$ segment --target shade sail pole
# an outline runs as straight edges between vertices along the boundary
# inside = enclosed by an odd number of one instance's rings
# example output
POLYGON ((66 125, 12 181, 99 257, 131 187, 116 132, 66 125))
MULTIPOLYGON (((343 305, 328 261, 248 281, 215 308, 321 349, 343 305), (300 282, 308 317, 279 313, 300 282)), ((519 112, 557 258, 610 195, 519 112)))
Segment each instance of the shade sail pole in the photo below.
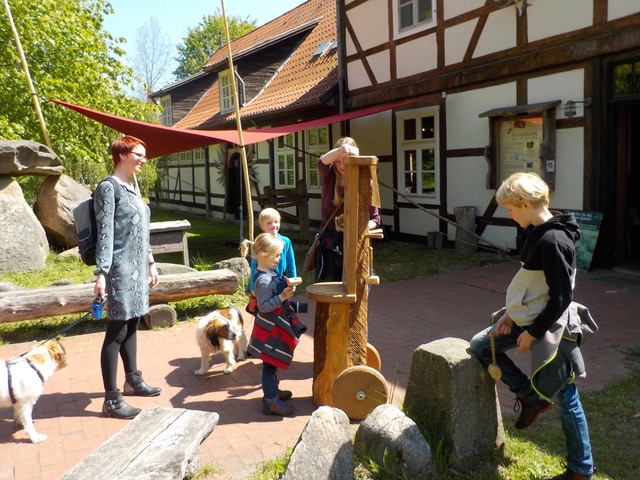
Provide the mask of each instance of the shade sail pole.
POLYGON ((221 0, 222 11, 228 55, 228 61, 232 79, 232 90, 233 96, 237 130, 241 149, 241 153, 243 176, 243 181, 245 188, 245 194, 248 216, 249 240, 254 241, 254 220, 253 209, 247 159, 240 114, 239 98, 238 94, 234 67, 232 57, 231 42, 225 10, 224 0, 221 0))
POLYGON ((44 140, 48 147, 53 150, 40 105, 29 71, 28 64, 26 60, 20 38, 13 20, 8 0, 4 0, 4 5, 9 21, 10 26, 20 58, 23 69, 34 108, 39 121, 44 140))

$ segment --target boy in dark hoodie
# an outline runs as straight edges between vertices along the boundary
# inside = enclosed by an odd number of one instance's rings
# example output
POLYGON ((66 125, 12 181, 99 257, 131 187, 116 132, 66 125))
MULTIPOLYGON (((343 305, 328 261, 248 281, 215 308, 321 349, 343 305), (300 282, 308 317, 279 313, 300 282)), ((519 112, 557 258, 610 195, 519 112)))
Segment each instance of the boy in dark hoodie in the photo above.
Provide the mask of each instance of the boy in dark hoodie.
POLYGON ((587 423, 577 388, 573 382, 574 373, 570 362, 562 361, 558 346, 568 322, 567 317, 572 298, 576 270, 575 243, 580 237, 579 227, 573 215, 554 215, 549 209, 549 189, 545 182, 536 174, 519 172, 506 179, 496 193, 496 202, 507 209, 509 217, 523 227, 521 257, 521 267, 512 280, 507 290, 505 307, 491 317, 493 325, 475 335, 471 341, 471 350, 486 367, 492 363, 490 333, 495 333, 496 362, 502 373, 501 379, 515 395, 521 410, 514 426, 520 430, 529 427, 538 416, 553 406, 551 397, 560 411, 561 421, 567 444, 567 470, 562 474, 547 478, 551 480, 592 480, 594 469, 587 423), (507 351, 516 347, 522 351, 534 350, 542 348, 555 352, 545 365, 534 365, 531 379, 506 355, 507 351), (537 374, 546 368, 554 371, 555 378, 560 377, 560 382, 554 384, 554 388, 545 388, 544 375, 537 374))

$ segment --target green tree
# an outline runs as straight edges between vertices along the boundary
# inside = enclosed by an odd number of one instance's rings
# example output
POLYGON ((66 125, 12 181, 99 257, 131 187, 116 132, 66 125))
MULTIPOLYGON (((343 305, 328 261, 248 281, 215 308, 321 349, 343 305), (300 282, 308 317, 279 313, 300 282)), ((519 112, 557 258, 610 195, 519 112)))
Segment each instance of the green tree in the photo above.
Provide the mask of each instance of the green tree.
MULTIPOLYGON (((199 72, 213 54, 220 48, 226 44, 224 24, 224 20, 221 11, 217 9, 215 15, 204 15, 200 24, 194 28, 189 28, 187 36, 183 39, 184 43, 177 46, 178 54, 176 60, 178 67, 173 71, 177 81, 199 72)), ((226 17, 231 41, 242 36, 256 28, 256 20, 244 19, 238 16, 226 17)))
MULTIPOLYGON (((22 44, 36 92, 41 100, 43 113, 53 148, 63 163, 67 174, 81 183, 93 184, 112 170, 112 164, 108 152, 109 144, 119 133, 62 106, 47 101, 47 99, 58 99, 129 118, 143 119, 146 112, 157 109, 124 95, 124 88, 132 89, 134 78, 132 70, 121 62, 126 52, 119 46, 125 39, 114 37, 103 29, 104 16, 114 12, 107 0, 8 0, 14 22, 22 44)), ((32 140, 45 144, 38 120, 34 110, 6 10, 0 8, 0 79, 0 138, 32 140)), ((35 181, 33 177, 27 177, 26 182, 35 181)))

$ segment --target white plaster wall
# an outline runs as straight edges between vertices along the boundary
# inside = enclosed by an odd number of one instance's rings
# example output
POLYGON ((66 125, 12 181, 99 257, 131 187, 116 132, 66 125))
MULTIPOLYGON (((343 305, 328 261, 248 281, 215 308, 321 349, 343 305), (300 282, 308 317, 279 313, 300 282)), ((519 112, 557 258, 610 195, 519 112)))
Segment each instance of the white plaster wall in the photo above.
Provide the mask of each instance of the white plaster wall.
MULTIPOLYGON (((363 50, 371 48, 384 43, 388 41, 389 31, 389 25, 387 4, 387 0, 370 0, 353 9, 348 11, 348 18, 354 30, 359 43, 363 50)), ((347 45, 351 50, 347 49, 347 54, 356 53, 352 43, 347 45)))
POLYGON ((609 0, 608 5, 608 20, 613 20, 636 13, 640 12, 640 2, 636 0, 609 0))
POLYGON ((474 58, 515 47, 517 45, 516 30, 516 9, 514 7, 500 9, 490 14, 484 27, 476 49, 473 55, 474 58))
POLYGON ((452 1, 444 2, 444 19, 448 20, 462 14, 475 9, 481 8, 485 4, 485 0, 456 0, 452 1))
POLYGON ((430 71, 437 67, 437 43, 435 34, 432 34, 398 46, 396 55, 397 61, 397 74, 398 78, 406 77, 416 74, 430 71))
POLYGON ((461 62, 463 59, 467 49, 478 19, 473 19, 473 20, 445 29, 445 61, 446 65, 449 65, 461 62))
MULTIPOLYGON (((556 109, 556 118, 566 118, 564 111, 564 103, 569 100, 578 101, 584 100, 584 91, 585 73, 584 69, 577 69, 539 77, 532 78, 528 80, 528 91, 529 103, 539 103, 557 100, 561 100, 561 104, 556 109)), ((584 106, 578 103, 576 110, 576 116, 583 116, 584 112, 584 106)))
POLYGON ((352 136, 358 143, 361 155, 368 155, 383 156, 393 154, 392 137, 392 114, 390 110, 352 120, 350 121, 350 131, 352 136))
POLYGON ((564 209, 583 209, 584 163, 584 132, 583 128, 573 128, 557 130, 557 145, 556 150, 557 156, 556 169, 556 182, 555 189, 551 194, 550 206, 553 208, 564 209))
POLYGON ((494 192, 486 189, 486 180, 488 169, 486 160, 482 157, 462 157, 460 158, 451 158, 447 159, 447 177, 449 184, 447 192, 447 197, 448 213, 454 214, 454 207, 467 206, 475 206, 479 215, 485 210, 491 199, 494 192))
POLYGON ((347 63, 347 78, 348 90, 353 90, 364 87, 367 87, 371 85, 369 78, 363 66, 361 61, 358 60, 347 63))
MULTIPOLYGON (((439 231, 439 219, 432 215, 420 209, 413 208, 411 209, 401 209, 400 214, 400 231, 404 233, 424 236, 426 240, 427 231, 439 231)), ((438 210, 436 208, 435 210, 431 210, 433 213, 438 214, 438 210)))
MULTIPOLYGON (((498 248, 516 249, 517 227, 487 226, 481 237, 481 238, 487 242, 482 244, 498 248)), ((507 218, 506 211, 503 207, 498 207, 495 216, 507 218)), ((453 229, 454 234, 455 236, 455 229, 453 229)))
POLYGON ((447 149, 476 148, 481 148, 489 144, 489 120, 478 115, 492 109, 516 105, 516 83, 508 83, 500 85, 454 94, 447 94, 446 102, 447 124, 447 149))
POLYGON ((373 72, 375 80, 379 83, 384 83, 390 81, 390 62, 389 53, 388 49, 383 51, 369 56, 368 55, 367 60, 373 72))
MULTIPOLYGON (((528 38, 530 42, 534 42, 538 40, 574 31, 583 28, 591 26, 593 22, 593 0, 535 0, 527 10, 528 24, 528 38)), ((634 4, 637 0, 619 0, 634 4)))

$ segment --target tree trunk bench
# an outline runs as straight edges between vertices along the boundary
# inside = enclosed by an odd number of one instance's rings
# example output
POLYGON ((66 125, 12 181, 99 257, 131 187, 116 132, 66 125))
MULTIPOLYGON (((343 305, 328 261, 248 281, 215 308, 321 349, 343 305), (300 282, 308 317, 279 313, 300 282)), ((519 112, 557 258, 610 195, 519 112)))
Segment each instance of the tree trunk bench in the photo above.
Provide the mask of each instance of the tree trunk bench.
POLYGON ((143 411, 124 428, 106 441, 86 458, 58 480, 146 480, 182 480, 193 475, 199 466, 199 446, 209 435, 218 423, 219 417, 217 413, 177 408, 156 407, 143 411))
MULTIPOLYGON (((0 323, 27 320, 53 316, 88 312, 93 297, 94 283, 79 284, 0 292, 0 323)), ((161 275, 160 282, 156 288, 150 290, 150 305, 203 296, 236 293, 238 286, 238 279, 236 274, 228 269, 221 269, 201 272, 191 272, 161 275)))

